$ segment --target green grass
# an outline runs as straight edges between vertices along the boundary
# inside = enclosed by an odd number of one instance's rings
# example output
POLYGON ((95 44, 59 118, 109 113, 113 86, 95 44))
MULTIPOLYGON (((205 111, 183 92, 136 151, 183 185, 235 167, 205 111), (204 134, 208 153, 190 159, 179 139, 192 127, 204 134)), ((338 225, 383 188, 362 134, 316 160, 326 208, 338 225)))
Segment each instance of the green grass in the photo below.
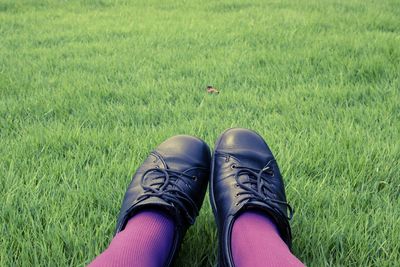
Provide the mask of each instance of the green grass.
MULTIPOLYGON (((132 174, 153 147, 174 134, 189 134, 201 137, 213 147, 215 139, 224 129, 234 126, 249 127, 263 135, 276 155, 285 179, 288 201, 297 209, 292 223, 294 254, 309 266, 400 266, 400 2, 395 0, 308 1, 300 0, 148 1, 96 0, 68 1, 0 0, 0 266, 84 266, 106 248, 112 237, 121 200, 132 174), (222 91, 219 95, 207 95, 204 89, 210 83, 222 91)), ((195 224, 186 235, 177 266, 207 266, 215 264, 217 235, 208 197, 195 224)))

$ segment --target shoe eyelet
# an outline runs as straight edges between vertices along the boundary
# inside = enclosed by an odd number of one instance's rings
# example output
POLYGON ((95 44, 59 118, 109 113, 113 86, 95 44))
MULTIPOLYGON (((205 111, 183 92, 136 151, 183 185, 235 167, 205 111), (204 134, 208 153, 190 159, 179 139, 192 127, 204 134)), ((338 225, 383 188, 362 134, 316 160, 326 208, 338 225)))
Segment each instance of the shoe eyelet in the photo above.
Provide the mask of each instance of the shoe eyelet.
POLYGON ((226 156, 225 158, 225 162, 229 162, 230 158, 230 156, 226 156))
POLYGON ((236 164, 232 164, 231 167, 231 169, 235 169, 237 167, 236 164))
POLYGON ((158 169, 161 167, 157 165, 155 168, 158 169))
POLYGON ((239 188, 240 187, 239 184, 236 183, 234 186, 235 188, 239 188))
POLYGON ((192 178, 195 182, 196 181, 198 180, 197 176, 192 176, 192 178))

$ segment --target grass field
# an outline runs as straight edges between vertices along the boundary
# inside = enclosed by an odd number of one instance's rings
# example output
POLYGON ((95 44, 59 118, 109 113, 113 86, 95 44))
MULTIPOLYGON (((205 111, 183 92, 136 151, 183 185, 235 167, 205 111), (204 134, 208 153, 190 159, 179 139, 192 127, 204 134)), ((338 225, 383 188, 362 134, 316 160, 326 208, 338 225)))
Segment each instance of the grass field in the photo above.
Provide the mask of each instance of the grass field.
MULTIPOLYGON (((151 149, 168 137, 177 134, 189 134, 201 137, 213 147, 216 138, 224 129, 234 126, 249 127, 263 135, 276 155, 285 179, 288 199, 297 211, 292 222, 294 253, 309 266, 400 266, 400 2, 396 0, 311 1, 307 0, 180 1, 176 0, 152 1, 84 0, 80 1, 0 0, 0 266, 82 266, 88 263, 107 246, 112 237, 121 200, 132 174, 151 149), (210 83, 222 92, 218 95, 208 95, 204 89, 210 83)), ((216 263, 216 231, 208 197, 197 221, 186 236, 177 266, 210 266, 216 263)))

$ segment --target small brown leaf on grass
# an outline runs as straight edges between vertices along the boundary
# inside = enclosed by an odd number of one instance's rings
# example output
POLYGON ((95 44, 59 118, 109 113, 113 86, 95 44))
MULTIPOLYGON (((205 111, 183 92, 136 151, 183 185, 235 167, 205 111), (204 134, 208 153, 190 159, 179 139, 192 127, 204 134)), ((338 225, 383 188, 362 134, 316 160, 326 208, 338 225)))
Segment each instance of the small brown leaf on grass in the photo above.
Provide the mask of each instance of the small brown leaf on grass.
POLYGON ((219 91, 217 89, 210 85, 208 85, 206 89, 208 93, 213 94, 219 94, 219 91))

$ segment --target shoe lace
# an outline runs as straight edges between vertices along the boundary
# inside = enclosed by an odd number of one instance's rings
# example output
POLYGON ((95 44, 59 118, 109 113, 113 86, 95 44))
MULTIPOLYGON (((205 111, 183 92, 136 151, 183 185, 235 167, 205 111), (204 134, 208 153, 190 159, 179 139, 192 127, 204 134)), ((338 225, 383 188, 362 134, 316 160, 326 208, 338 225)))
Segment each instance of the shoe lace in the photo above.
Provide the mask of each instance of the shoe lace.
POLYGON ((292 207, 287 202, 274 199, 270 197, 266 194, 266 191, 273 193, 269 185, 268 179, 274 176, 273 168, 270 164, 275 160, 271 160, 260 170, 249 167, 234 165, 231 167, 238 170, 235 175, 235 179, 240 187, 245 190, 236 194, 238 195, 247 195, 238 201, 237 205, 240 205, 243 201, 253 200, 257 200, 266 203, 279 214, 286 219, 291 220, 294 212, 292 207), (277 206, 273 204, 277 204, 285 206, 288 211, 289 211, 289 215, 284 214, 277 206), (238 178, 243 175, 246 175, 250 178, 246 181, 242 181, 238 178))
MULTIPOLYGON (((145 192, 139 197, 137 201, 141 201, 147 198, 152 197, 156 197, 160 198, 178 208, 186 215, 190 223, 193 224, 195 220, 195 217, 199 214, 199 209, 196 204, 192 199, 176 182, 182 178, 185 179, 189 179, 196 180, 198 177, 183 172, 165 168, 151 168, 146 171, 143 175, 141 181, 141 185, 145 192), (148 184, 145 183, 146 179, 150 173, 155 173, 159 175, 152 178, 152 182, 148 184), (186 206, 189 205, 189 208, 186 206)), ((184 182, 187 186, 189 185, 185 182, 184 182)))

